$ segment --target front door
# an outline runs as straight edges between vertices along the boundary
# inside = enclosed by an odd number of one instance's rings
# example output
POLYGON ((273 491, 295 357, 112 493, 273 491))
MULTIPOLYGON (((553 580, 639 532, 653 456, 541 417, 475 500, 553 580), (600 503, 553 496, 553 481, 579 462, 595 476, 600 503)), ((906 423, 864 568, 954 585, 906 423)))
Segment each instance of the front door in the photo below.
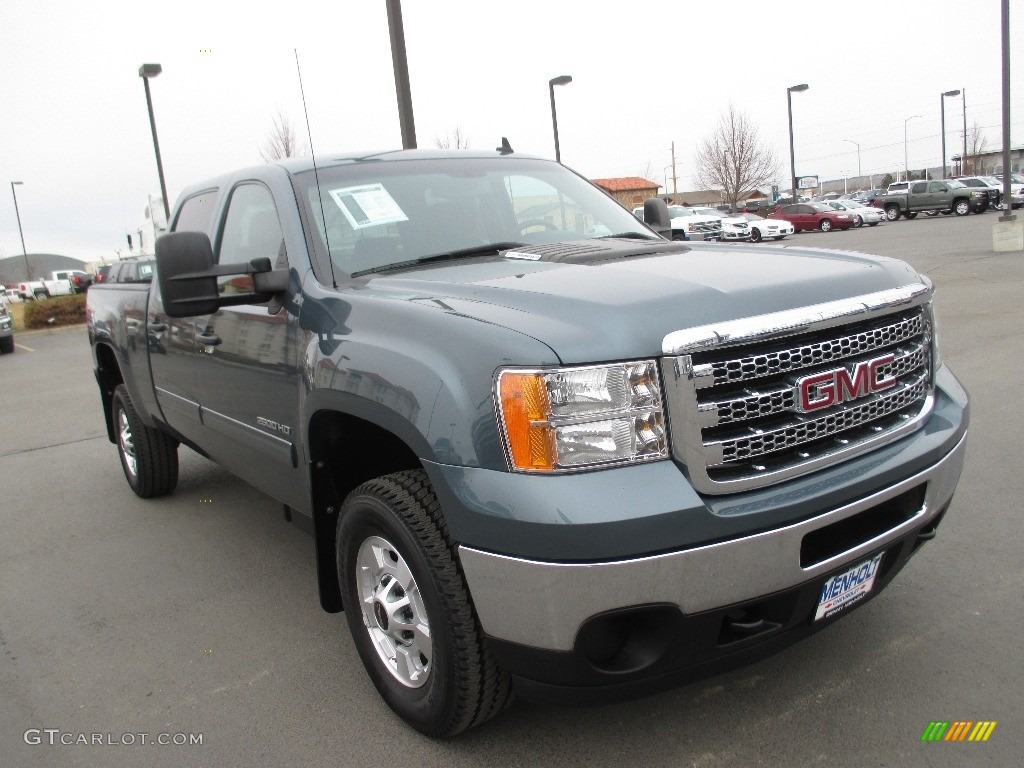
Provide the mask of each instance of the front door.
MULTIPOLYGON (((206 440, 212 458, 245 480, 293 506, 302 506, 305 486, 298 449, 299 353, 299 331, 296 317, 277 301, 224 307, 212 315, 195 317, 195 389, 198 393, 206 440)), ((275 268, 288 268, 288 261, 275 201, 269 189, 259 182, 242 182, 232 189, 215 250, 217 264, 248 264, 252 259, 268 257, 275 268)), ((217 279, 221 295, 252 292, 252 277, 243 275, 217 279)))

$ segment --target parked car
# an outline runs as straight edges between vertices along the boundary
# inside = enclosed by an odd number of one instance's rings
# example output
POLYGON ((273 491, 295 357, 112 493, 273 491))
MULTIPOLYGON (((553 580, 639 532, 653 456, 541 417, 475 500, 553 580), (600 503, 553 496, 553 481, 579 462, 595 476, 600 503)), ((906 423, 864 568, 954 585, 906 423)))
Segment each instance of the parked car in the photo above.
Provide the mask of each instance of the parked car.
POLYGON ((74 277, 84 278, 88 277, 87 273, 80 270, 57 270, 50 273, 50 278, 43 278, 42 283, 47 297, 69 295, 76 292, 74 282, 74 277))
POLYGON ((872 206, 876 200, 885 195, 886 190, 879 188, 875 188, 867 190, 859 191, 853 194, 851 198, 854 202, 858 202, 868 206, 872 206))
POLYGON ((979 189, 973 189, 955 180, 912 181, 905 192, 894 192, 891 185, 888 194, 874 203, 884 210, 889 221, 896 221, 902 216, 913 219, 921 212, 947 212, 962 216, 972 212, 979 213, 987 210, 988 202, 987 191, 979 189))
POLYGON ((765 212, 772 207, 773 204, 768 198, 752 200, 746 202, 743 208, 743 213, 754 213, 765 212))
POLYGON ((75 271, 70 278, 72 293, 83 293, 94 283, 94 276, 88 273, 75 271))
POLYGON ((1001 201, 1002 191, 1002 185, 1000 181, 994 177, 990 176, 962 176, 955 179, 968 187, 976 189, 983 189, 988 195, 988 204, 991 209, 998 209, 1001 201))
MULTIPOLYGON (((1012 208, 1018 208, 1024 205, 1024 178, 1017 174, 1010 174, 1010 181, 1011 203, 1012 208)), ((997 174, 993 177, 998 181, 1001 191, 1003 188, 1003 174, 997 174)))
POLYGON ((743 213, 742 216, 747 220, 750 231, 750 242, 758 242, 766 239, 781 240, 789 235, 794 234, 795 230, 791 222, 781 219, 765 218, 755 213, 743 213))
POLYGON ((46 288, 42 281, 26 281, 18 284, 18 291, 24 300, 34 299, 39 300, 45 299, 48 296, 46 288))
POLYGON ((792 223, 795 231, 816 230, 826 232, 836 229, 848 229, 855 225, 852 214, 839 212, 826 203, 802 203, 783 206, 768 216, 772 219, 781 219, 792 223))
POLYGON ((0 286, 0 300, 4 303, 17 303, 23 301, 23 298, 17 288, 0 286))
MULTIPOLYGON (((717 240, 721 238, 722 228, 719 215, 711 216, 699 214, 692 208, 676 205, 669 205, 668 209, 671 220, 671 236, 673 240, 717 240)), ((636 207, 632 212, 639 220, 643 221, 644 207, 636 207)))
POLYGON ((14 351, 13 320, 9 312, 6 302, 0 300, 0 353, 10 353, 14 351))
POLYGON ((837 210, 849 212, 854 218, 854 226, 859 227, 866 223, 870 226, 875 226, 886 219, 884 211, 879 208, 868 206, 862 203, 849 200, 834 200, 826 203, 837 210))
POLYGON ((713 208, 701 207, 696 207, 692 209, 699 214, 718 218, 722 228, 721 239, 727 241, 744 241, 750 239, 749 225, 746 219, 741 216, 733 215, 713 208))

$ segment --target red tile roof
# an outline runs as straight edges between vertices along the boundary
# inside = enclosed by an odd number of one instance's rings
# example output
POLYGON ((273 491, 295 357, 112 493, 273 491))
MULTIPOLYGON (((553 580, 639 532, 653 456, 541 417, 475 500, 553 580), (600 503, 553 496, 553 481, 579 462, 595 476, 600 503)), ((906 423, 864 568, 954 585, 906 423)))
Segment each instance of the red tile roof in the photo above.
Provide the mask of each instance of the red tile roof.
POLYGON ((646 189, 658 189, 659 185, 648 180, 638 177, 620 177, 622 178, 590 179, 594 184, 610 192, 628 191, 646 189))

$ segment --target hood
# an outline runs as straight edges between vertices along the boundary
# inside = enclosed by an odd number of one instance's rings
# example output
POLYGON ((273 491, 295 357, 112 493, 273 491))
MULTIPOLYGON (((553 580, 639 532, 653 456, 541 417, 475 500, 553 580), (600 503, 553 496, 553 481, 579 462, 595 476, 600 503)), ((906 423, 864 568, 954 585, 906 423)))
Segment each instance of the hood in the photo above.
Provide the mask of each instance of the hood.
POLYGON ((565 364, 661 356, 663 338, 673 331, 842 299, 919 282, 920 278, 910 266, 897 260, 855 253, 776 246, 685 246, 673 243, 641 243, 619 240, 589 240, 522 248, 529 253, 503 252, 495 257, 434 264, 368 279, 361 287, 364 297, 412 301, 524 333, 547 344, 565 364))

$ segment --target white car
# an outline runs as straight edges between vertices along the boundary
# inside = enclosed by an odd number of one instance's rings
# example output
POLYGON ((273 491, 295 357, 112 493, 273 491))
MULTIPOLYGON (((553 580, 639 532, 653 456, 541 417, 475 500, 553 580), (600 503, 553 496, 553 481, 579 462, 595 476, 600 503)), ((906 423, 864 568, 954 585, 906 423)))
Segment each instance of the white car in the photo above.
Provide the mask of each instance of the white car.
POLYGON ((742 216, 732 216, 714 208, 702 207, 697 207, 693 209, 697 214, 719 219, 722 229, 721 239, 727 241, 743 241, 751 239, 747 220, 742 216))
POLYGON ((780 219, 767 219, 752 213, 745 213, 740 215, 747 221, 750 233, 750 242, 759 242, 767 239, 776 240, 781 240, 788 235, 794 234, 794 227, 791 222, 780 219))
POLYGON ((866 223, 870 226, 875 226, 883 221, 887 220, 884 209, 867 206, 852 200, 833 200, 826 203, 826 204, 838 210, 849 213, 853 218, 855 227, 859 227, 866 223))

